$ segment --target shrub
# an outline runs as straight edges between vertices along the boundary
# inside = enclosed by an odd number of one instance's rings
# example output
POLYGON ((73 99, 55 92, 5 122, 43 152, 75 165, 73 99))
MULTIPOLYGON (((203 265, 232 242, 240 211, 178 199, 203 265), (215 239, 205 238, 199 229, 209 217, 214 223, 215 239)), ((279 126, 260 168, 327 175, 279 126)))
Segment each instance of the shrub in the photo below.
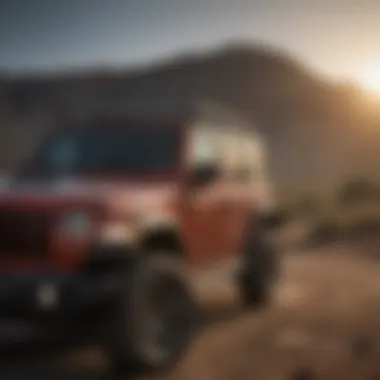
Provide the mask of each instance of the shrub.
POLYGON ((359 236, 376 235, 380 233, 380 215, 378 216, 366 217, 358 219, 358 220, 351 222, 347 229, 347 234, 354 237, 359 236))
POLYGON ((376 202, 380 202, 380 187, 373 183, 369 181, 363 180, 355 180, 349 182, 342 187, 338 193, 337 198, 337 203, 342 206, 346 207, 362 205, 368 203, 376 202))
POLYGON ((309 237, 309 241, 313 244, 319 245, 324 244, 331 242, 340 237, 342 232, 339 226, 336 221, 332 220, 321 220, 313 227, 310 233, 309 237))

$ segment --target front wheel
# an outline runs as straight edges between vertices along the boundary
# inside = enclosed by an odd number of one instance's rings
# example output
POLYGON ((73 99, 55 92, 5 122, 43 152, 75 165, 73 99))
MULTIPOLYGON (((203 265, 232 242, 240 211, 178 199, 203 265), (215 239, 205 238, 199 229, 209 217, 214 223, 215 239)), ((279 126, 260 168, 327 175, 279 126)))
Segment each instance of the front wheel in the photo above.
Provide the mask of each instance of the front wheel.
POLYGON ((125 273, 124 286, 114 300, 110 310, 105 337, 105 346, 117 369, 142 371, 159 370, 164 370, 174 365, 185 351, 195 331, 197 314, 194 300, 188 286, 187 280, 177 259, 157 254, 138 259, 127 267, 125 273))

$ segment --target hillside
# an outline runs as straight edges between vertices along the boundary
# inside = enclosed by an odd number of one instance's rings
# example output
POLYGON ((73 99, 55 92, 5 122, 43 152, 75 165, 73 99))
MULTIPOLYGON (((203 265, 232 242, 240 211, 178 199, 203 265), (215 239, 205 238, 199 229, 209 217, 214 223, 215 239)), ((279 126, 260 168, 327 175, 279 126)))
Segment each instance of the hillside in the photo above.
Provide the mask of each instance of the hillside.
MULTIPOLYGON (((205 99, 220 101, 234 107, 255 124, 267 140, 272 154, 271 168, 281 191, 308 191, 312 189, 330 187, 346 176, 362 171, 365 164, 359 141, 368 137, 362 134, 362 123, 375 123, 374 116, 360 106, 361 96, 356 90, 323 82, 301 65, 278 53, 246 46, 232 46, 204 55, 184 57, 137 70, 98 71, 17 78, 5 77, 0 81, 0 136, 1 166, 10 167, 30 149, 52 120, 64 121, 68 117, 78 117, 112 108, 136 110, 153 113, 166 112, 183 107, 192 102, 205 99)), ((379 141, 379 132, 369 137, 369 141, 379 141)), ((368 153, 368 142, 363 142, 364 150, 368 153)))

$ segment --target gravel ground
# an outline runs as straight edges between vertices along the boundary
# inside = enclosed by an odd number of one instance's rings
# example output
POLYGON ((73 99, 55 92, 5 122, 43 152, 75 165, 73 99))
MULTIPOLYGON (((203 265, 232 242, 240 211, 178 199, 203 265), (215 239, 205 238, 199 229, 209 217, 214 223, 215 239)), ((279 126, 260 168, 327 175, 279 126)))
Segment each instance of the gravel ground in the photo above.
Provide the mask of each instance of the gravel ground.
MULTIPOLYGON (((209 300, 208 320, 200 335, 178 367, 168 374, 154 377, 142 377, 138 379, 195 380, 243 380, 247 379, 268 380, 303 380, 314 379, 371 380, 380 379, 380 261, 371 255, 362 254, 357 246, 351 252, 348 246, 344 250, 326 249, 301 255, 289 253, 284 256, 284 277, 279 285, 272 307, 256 313, 240 312, 233 293, 223 289, 209 300)), ((121 379, 107 372, 108 362, 97 348, 82 348, 59 354, 52 349, 46 350, 39 346, 24 343, 22 352, 4 349, 0 365, 0 379, 27 379, 54 380, 121 379)), ((2 327, 0 333, 9 339, 12 330, 2 327)))

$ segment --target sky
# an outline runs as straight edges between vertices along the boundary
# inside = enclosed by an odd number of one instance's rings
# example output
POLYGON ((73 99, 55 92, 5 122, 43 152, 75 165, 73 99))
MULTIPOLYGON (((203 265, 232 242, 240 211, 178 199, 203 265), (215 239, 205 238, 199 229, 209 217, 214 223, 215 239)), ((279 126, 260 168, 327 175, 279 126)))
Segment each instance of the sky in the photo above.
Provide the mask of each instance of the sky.
POLYGON ((321 74, 338 78, 356 79, 365 71, 380 65, 380 1, 375 0, 179 0, 0 0, 0 70, 14 71, 47 70, 64 70, 91 66, 110 67, 133 66, 188 52, 201 52, 235 41, 249 42, 282 50, 321 74))

